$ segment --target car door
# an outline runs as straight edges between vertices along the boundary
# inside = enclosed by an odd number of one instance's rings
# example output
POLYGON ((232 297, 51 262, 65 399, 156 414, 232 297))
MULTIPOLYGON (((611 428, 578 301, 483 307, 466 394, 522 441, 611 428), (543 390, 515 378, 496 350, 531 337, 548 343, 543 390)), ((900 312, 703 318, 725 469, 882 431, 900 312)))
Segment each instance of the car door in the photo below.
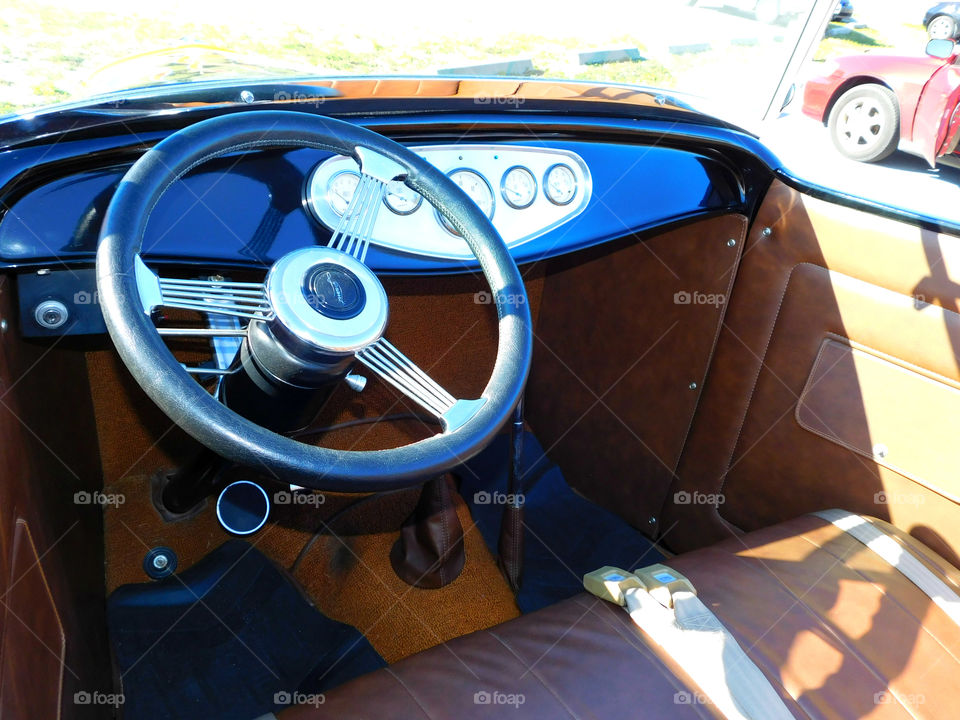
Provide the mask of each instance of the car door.
POLYGON ((960 101, 960 70, 955 63, 947 63, 938 69, 931 77, 923 89, 917 108, 914 122, 913 139, 925 159, 933 166, 938 156, 944 154, 943 147, 948 131, 951 116, 960 101))
POLYGON ((960 235, 876 214, 869 209, 811 195, 775 180, 747 233, 710 364, 658 523, 674 551, 698 547, 729 536, 731 527, 752 531, 807 512, 836 507, 890 520, 960 567, 960 447, 955 438, 960 407, 960 235))

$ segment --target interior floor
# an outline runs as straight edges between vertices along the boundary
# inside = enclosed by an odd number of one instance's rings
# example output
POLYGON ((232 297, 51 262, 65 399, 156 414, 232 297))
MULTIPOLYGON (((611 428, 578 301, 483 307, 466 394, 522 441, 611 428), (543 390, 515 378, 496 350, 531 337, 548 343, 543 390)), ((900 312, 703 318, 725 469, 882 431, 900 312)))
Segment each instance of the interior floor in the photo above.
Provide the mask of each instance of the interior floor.
MULTIPOLYGON (((280 566, 289 569, 317 530, 321 533, 296 565, 292 574, 324 615, 358 628, 387 662, 391 663, 447 640, 504 622, 519 615, 514 596, 500 572, 462 499, 456 496, 457 512, 464 530, 465 566, 458 578, 441 589, 420 589, 406 584, 392 569, 388 553, 399 536, 399 526, 416 504, 417 492, 404 491, 377 498, 344 512, 328 527, 323 522, 357 497, 327 494, 323 505, 275 506, 271 520, 248 541, 280 566)), ((153 547, 166 546, 177 554, 180 569, 191 566, 232 537, 219 526, 212 501, 192 518, 166 523, 153 506, 148 490, 150 480, 144 476, 129 476, 107 487, 105 494, 126 498, 124 503, 105 506, 107 593, 124 584, 150 582, 142 567, 144 555, 153 547)))

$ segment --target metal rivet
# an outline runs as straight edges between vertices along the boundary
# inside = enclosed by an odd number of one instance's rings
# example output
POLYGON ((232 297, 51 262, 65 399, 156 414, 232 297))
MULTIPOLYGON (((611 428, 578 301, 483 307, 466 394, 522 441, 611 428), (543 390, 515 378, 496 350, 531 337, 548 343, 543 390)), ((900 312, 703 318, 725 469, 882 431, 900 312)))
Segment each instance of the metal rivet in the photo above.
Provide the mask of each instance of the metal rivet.
POLYGON ((169 563, 169 559, 164 555, 161 554, 154 557, 152 563, 155 568, 159 570, 163 570, 167 567, 169 563))
POLYGON ((695 382, 691 382, 689 385, 689 389, 692 390, 696 390, 698 386, 699 385, 695 382))
POLYGON ((650 516, 648 519, 648 523, 652 525, 656 524, 658 519, 654 516, 650 516))
POLYGON ((888 447, 882 443, 878 443, 873 446, 872 451, 874 456, 878 458, 884 458, 888 455, 889 451, 888 447))
POLYGON ((9 323, 6 319, 2 319, 1 321, 0 319, 0 332, 5 333, 6 333, 9 327, 9 323))
POLYGON ((728 239, 727 244, 728 247, 735 247, 737 243, 736 239, 730 238, 732 239, 728 239))
POLYGON ((765 237, 770 237, 772 234, 772 228, 768 227, 764 227, 762 231, 762 235, 765 237))
POLYGON ((254 102, 255 96, 251 91, 247 90, 243 90, 240 94, 240 100, 245 103, 250 103, 254 102))
POLYGON ((49 275, 51 271, 47 268, 44 268, 37 271, 37 275, 40 276, 44 276, 49 275))

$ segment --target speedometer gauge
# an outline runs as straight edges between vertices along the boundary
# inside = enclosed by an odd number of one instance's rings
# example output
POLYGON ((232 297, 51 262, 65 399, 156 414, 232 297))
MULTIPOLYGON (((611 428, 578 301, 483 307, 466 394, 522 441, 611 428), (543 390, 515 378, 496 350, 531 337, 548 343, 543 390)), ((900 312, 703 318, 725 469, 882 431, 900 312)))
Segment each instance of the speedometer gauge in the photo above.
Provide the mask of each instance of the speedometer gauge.
MULTIPOLYGON (((494 205, 495 201, 492 189, 486 179, 477 172, 466 169, 458 169, 447 174, 477 205, 491 220, 494 213, 494 205)), ((437 216, 444 228, 452 234, 459 236, 459 232, 452 227, 445 217, 438 212, 437 216)))
POLYGON ((352 171, 342 171, 332 176, 328 182, 326 195, 328 203, 336 214, 342 216, 346 211, 351 201, 359 183, 359 174, 352 171))
POLYGON ((551 202, 557 205, 565 205, 570 203, 575 197, 577 190, 577 179, 572 169, 566 165, 561 163, 551 166, 547 171, 544 181, 544 190, 547 197, 551 202))
POLYGON ((387 186, 387 191, 384 197, 384 202, 391 211, 399 215, 409 215, 416 211, 420 206, 422 202, 422 196, 418 193, 410 188, 403 182, 399 180, 393 180, 387 186))
POLYGON ((531 171, 522 166, 514 166, 505 173, 501 182, 501 194, 505 202, 511 207, 518 209, 528 208, 536 198, 537 182, 531 171))

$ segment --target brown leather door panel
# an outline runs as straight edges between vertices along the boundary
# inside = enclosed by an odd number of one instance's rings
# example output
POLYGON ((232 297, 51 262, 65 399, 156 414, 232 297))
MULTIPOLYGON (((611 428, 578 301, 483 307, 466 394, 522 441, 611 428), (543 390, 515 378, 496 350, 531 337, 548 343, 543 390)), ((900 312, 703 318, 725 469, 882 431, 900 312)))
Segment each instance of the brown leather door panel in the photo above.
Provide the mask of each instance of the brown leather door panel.
POLYGON ((664 540, 678 550, 701 546, 743 530, 757 529, 814 510, 838 506, 888 519, 957 563, 960 555, 960 479, 949 441, 960 425, 960 314, 960 239, 818 200, 774 183, 751 229, 702 397, 662 516, 661 527, 674 529, 664 540), (713 505, 675 502, 696 495, 715 498, 713 505), (872 456, 876 444, 887 445, 887 458, 872 456))
POLYGON ((13 564, 8 593, 4 599, 7 650, 0 668, 0 714, 4 718, 23 718, 30 717, 56 719, 61 717, 61 698, 65 665, 66 637, 43 567, 27 523, 21 519, 16 522, 13 564))
MULTIPOLYGON (((867 348, 854 347, 834 339, 826 339, 796 406, 796 420, 802 428, 847 448, 934 491, 955 503, 960 503, 960 446, 957 442, 956 418, 960 417, 960 390, 957 383, 867 348)), ((884 491, 875 495, 876 503, 923 503, 925 496, 919 492, 913 496, 888 498, 884 491)))

